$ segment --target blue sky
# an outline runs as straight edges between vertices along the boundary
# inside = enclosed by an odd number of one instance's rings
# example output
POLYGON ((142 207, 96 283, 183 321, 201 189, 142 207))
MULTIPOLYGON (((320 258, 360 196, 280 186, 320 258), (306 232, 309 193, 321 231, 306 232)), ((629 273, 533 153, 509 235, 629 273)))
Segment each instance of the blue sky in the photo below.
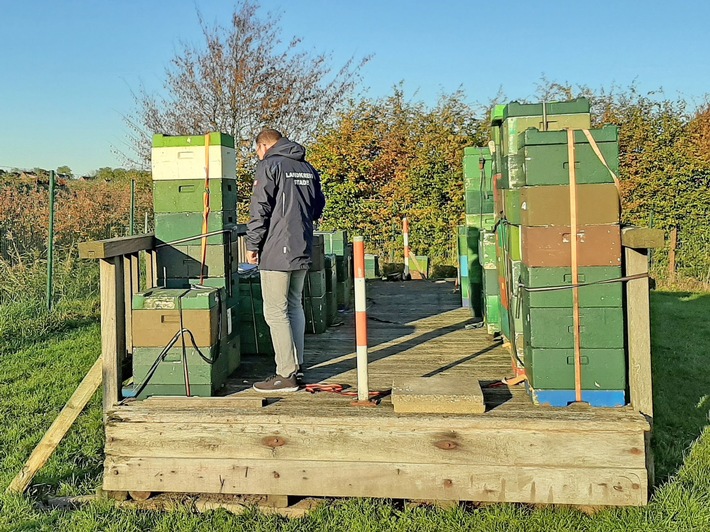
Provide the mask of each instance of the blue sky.
MULTIPOLYGON (((280 13, 284 36, 301 36, 306 49, 331 52, 334 67, 342 65, 350 56, 375 55, 363 71, 363 87, 374 97, 390 94, 393 86, 403 80, 407 96, 433 104, 439 95, 463 87, 471 104, 488 102, 501 88, 509 99, 531 97, 543 73, 549 79, 599 87, 635 82, 644 91, 663 88, 668 97, 682 96, 694 103, 710 92, 710 42, 708 32, 710 1, 610 0, 587 2, 571 0, 445 1, 361 0, 354 2, 319 0, 262 0, 262 13, 280 13)), ((134 108, 131 92, 143 84, 149 91, 161 91, 165 68, 183 43, 202 43, 196 12, 199 8, 207 22, 227 21, 235 3, 229 0, 61 0, 0 0, 0 33, 3 43, 0 57, 0 167, 53 168, 66 164, 79 174, 105 166, 120 166, 122 161, 112 152, 125 149, 127 129, 122 118, 134 108)))

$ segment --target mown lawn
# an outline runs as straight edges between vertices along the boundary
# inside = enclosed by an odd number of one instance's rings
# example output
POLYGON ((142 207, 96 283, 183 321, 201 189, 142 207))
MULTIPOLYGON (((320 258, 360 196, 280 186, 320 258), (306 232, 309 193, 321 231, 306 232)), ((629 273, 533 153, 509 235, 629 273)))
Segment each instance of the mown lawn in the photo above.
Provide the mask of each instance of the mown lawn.
MULTIPOLYGON (((673 293, 652 293, 652 317, 654 360, 655 430, 653 443, 656 459, 657 485, 649 506, 642 508, 610 508, 589 516, 574 508, 513 505, 466 506, 447 510, 426 507, 406 508, 399 502, 376 500, 334 500, 320 507, 304 518, 291 520, 262 514, 255 510, 238 516, 220 510, 200 515, 186 507, 168 513, 119 509, 109 501, 98 501, 74 511, 41 509, 41 499, 48 495, 92 494, 101 481, 103 437, 99 396, 95 397, 47 464, 36 477, 28 496, 0 495, 0 530, 174 531, 191 530, 403 530, 625 530, 710 530, 710 373, 707 369, 710 359, 707 344, 710 340, 710 294, 673 293)), ((0 308, 0 488, 3 492, 101 350, 98 324, 76 319, 63 327, 50 327, 52 340, 43 340, 42 330, 26 333, 20 347, 11 342, 9 331, 24 329, 20 324, 26 316, 19 309, 0 308)))

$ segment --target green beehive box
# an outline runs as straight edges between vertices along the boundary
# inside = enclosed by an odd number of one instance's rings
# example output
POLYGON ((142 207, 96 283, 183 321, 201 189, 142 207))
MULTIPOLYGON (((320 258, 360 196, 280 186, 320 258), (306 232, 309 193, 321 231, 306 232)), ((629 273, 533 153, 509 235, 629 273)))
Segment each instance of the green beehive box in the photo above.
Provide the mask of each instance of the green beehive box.
POLYGON ((327 313, 328 318, 327 325, 330 325, 336 321, 337 317, 338 304, 337 303, 337 276, 334 268, 330 269, 326 269, 326 291, 327 313))
POLYGON ((321 297, 325 295, 327 291, 326 274, 326 270, 308 271, 304 284, 304 297, 321 297))
POLYGON ((466 190, 477 190, 492 191, 492 186, 493 164, 491 153, 488 147, 464 147, 463 167, 464 181, 466 190), (480 168, 482 163, 483 169, 480 168))
MULTIPOLYGON (((532 348, 553 348, 566 349, 574 347, 573 326, 573 309, 569 308, 526 308, 524 318, 525 343, 532 348)), ((581 307, 580 311, 581 343, 582 348, 616 349, 624 347, 624 313, 622 307, 606 308, 591 308, 581 307)))
POLYGON ((496 218, 495 214, 482 214, 465 214, 465 226, 488 230, 492 230, 496 222, 496 218))
POLYGON ((500 188, 513 188, 525 185, 518 180, 525 159, 515 157, 518 152, 517 142, 519 134, 530 128, 536 128, 540 130, 557 131, 570 128, 577 129, 589 129, 591 125, 590 105, 587 99, 581 98, 565 102, 553 102, 545 103, 543 109, 543 103, 531 104, 521 104, 517 102, 511 102, 504 107, 501 131, 501 145, 502 177, 500 183, 500 188))
MULTIPOLYGON (((579 303, 581 307, 621 307, 623 303, 623 284, 619 282, 604 284, 595 284, 578 287, 579 303)), ((523 285, 527 288, 540 288, 562 286, 571 286, 572 279, 571 268, 532 268, 522 265, 521 270, 521 278, 523 285)), ((523 302, 527 308, 537 308, 542 307, 555 308, 570 308, 573 303, 572 289, 563 289, 550 291, 532 291, 523 290, 523 302)), ((580 267, 578 271, 578 280, 580 284, 617 279, 621 278, 621 267, 580 267)))
MULTIPOLYGON (((222 356, 221 349, 216 345, 206 349, 201 349, 203 355, 216 362, 209 364, 204 361, 193 347, 186 347, 187 365, 191 395, 196 396, 209 397, 216 390, 222 386, 229 374, 228 369, 230 365, 228 357, 222 356)), ((186 392, 182 347, 173 347, 159 364, 155 372, 138 398, 143 398, 154 395, 184 396, 186 392)), ((162 352, 162 348, 153 348, 135 347, 132 358, 134 385, 137 390, 145 380, 150 369, 162 352)))
POLYGON ((500 295, 500 289, 498 279, 498 270, 486 269, 483 276, 484 281, 483 284, 485 291, 486 297, 490 295, 500 295))
POLYGON ((510 334, 522 334, 523 330, 523 310, 522 291, 519 286, 521 278, 521 271, 523 266, 521 261, 511 259, 509 263, 510 265, 510 285, 509 289, 511 294, 509 311, 513 322, 513 330, 510 334))
POLYGON ((202 266, 202 245, 186 245, 162 246, 156 249, 156 267, 159 278, 199 278, 201 275, 205 277, 225 277, 237 271, 238 265, 237 257, 232 254, 227 246, 216 244, 206 245, 204 270, 202 266))
POLYGON ((379 257, 375 255, 371 254, 365 254, 364 260, 365 272, 365 279, 376 279, 380 277, 379 268, 379 257))
POLYGON ((488 231, 483 231, 480 233, 479 248, 479 259, 481 262, 482 268, 488 270, 496 269, 496 237, 495 233, 488 231))
MULTIPOLYGON (((201 239, 198 235, 202 234, 203 215, 200 211, 192 213, 155 213, 155 236, 158 240, 168 243, 192 237, 193 239, 181 244, 192 245, 201 244, 201 239)), ((218 231, 233 227, 236 222, 236 211, 223 211, 211 212, 208 217, 208 232, 218 231)), ((207 244, 224 244, 226 240, 225 232, 207 238, 207 244)))
POLYGON ((494 200, 492 192, 476 190, 468 190, 465 194, 465 206, 466 214, 494 214, 494 200))
MULTIPOLYGON (((525 160, 522 185, 569 185, 569 162, 566 131, 540 131, 532 129, 526 131, 519 136, 518 142, 519 148, 525 160)), ((582 131, 575 131, 576 183, 581 184, 597 184, 614 182, 610 172, 598 157, 582 131)), ((606 162, 613 172, 618 174, 619 164, 618 126, 607 125, 600 129, 589 130, 606 162)))
POLYGON ((510 260, 516 261, 520 261, 522 257, 521 249, 522 249, 521 233, 520 226, 518 225, 507 224, 506 228, 507 238, 507 253, 510 260))
POLYGON ((179 289, 154 288, 134 295, 132 299, 132 310, 176 310, 181 308, 184 310, 206 310, 215 307, 219 298, 218 289, 191 289, 193 290, 179 289))
POLYGON ((263 301, 259 274, 254 270, 239 273, 239 298, 237 310, 239 322, 241 349, 242 354, 252 354, 273 355, 274 351, 270 331, 263 314, 263 301))
MULTIPOLYGON (((155 134, 152 140, 152 147, 156 148, 169 147, 180 147, 205 146, 205 135, 198 135, 176 136, 171 135, 155 134)), ((235 148, 234 139, 232 136, 225 133, 215 132, 209 133, 209 140, 210 146, 223 146, 235 148)))
POLYGON ((501 191, 503 199, 504 209, 504 214, 507 221, 511 224, 520 225, 521 223, 521 189, 505 189, 501 191))
POLYGON ((504 308, 501 303, 500 310, 500 331, 504 338, 508 341, 510 341, 511 335, 510 318, 508 309, 504 308))
POLYGON ((273 355, 274 351, 269 328, 262 316, 255 322, 250 322, 240 321, 240 347, 242 354, 253 355, 273 355))
POLYGON ((590 104, 586 98, 577 98, 579 99, 563 102, 554 102, 530 104, 521 104, 517 102, 512 102, 506 105, 503 112, 502 131, 502 147, 504 156, 516 154, 516 136, 529 128, 536 128, 540 130, 557 131, 568 128, 581 129, 589 129, 591 125, 590 104))
MULTIPOLYGON (((184 180, 162 180, 153 182, 153 200, 155 213, 203 212, 204 206, 205 181, 200 179, 184 180)), ((211 211, 232 211, 236 210, 237 194, 237 184, 236 179, 210 179, 209 183, 210 191, 209 198, 211 211)))
MULTIPOLYGON (((566 389, 570 390, 575 388, 575 361, 573 349, 550 349, 525 347, 525 370, 530 386, 547 389, 566 389)), ((626 359, 624 349, 583 349, 580 356, 582 385, 582 389, 621 390, 626 389, 626 359)))
POLYGON ((324 258, 326 277, 326 290, 329 292, 335 292, 335 285, 338 281, 337 274, 337 256, 334 254, 326 254, 324 258))
POLYGON ((500 296, 494 295, 489 296, 485 296, 484 316, 487 326, 489 335, 501 331, 500 325, 501 319, 500 312, 501 308, 500 303, 500 296))
POLYGON ((342 256, 340 255, 336 255, 336 271, 338 279, 338 283, 349 279, 350 281, 353 278, 351 274, 352 268, 352 255, 346 255, 342 256))
POLYGON ((327 254, 334 254, 340 256, 346 255, 348 250, 348 244, 347 231, 341 230, 336 230, 334 231, 320 231, 314 232, 314 235, 322 235, 324 240, 324 252, 327 254))
POLYGON ((328 313, 326 296, 325 294, 319 297, 305 297, 303 301, 306 320, 306 332, 310 334, 321 334, 327 330, 328 313))
POLYGON ((338 280, 336 288, 337 302, 338 308, 342 308, 345 309, 350 308, 352 300, 353 286, 353 280, 348 278, 343 281, 338 280))
POLYGON ((465 266, 461 263, 460 265, 462 278, 464 276, 468 278, 470 282, 480 283, 482 274, 482 269, 479 261, 478 252, 478 244, 480 232, 477 228, 466 226, 459 226, 458 247, 459 257, 466 257, 465 266))

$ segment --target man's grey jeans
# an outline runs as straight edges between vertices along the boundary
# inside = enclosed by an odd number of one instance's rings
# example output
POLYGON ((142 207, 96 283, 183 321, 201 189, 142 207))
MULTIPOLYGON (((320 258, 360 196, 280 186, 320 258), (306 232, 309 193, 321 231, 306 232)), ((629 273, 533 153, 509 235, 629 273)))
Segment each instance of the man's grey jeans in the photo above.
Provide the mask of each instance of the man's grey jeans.
POLYGON ((296 371, 298 365, 302 365, 303 361, 305 326, 305 316, 302 304, 303 285, 308 270, 278 271, 260 270, 260 274, 263 302, 263 307, 265 320, 269 326, 275 353, 276 373, 283 377, 288 377, 296 371))

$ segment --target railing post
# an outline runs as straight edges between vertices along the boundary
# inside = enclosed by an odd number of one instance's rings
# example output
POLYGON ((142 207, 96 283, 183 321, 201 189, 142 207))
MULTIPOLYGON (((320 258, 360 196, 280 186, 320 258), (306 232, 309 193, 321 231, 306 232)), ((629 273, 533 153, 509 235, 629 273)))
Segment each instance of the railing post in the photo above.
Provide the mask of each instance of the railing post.
POLYGON ((404 278, 406 279, 410 273, 409 264, 409 257, 410 253, 409 244, 409 223, 407 217, 403 217, 403 228, 404 250, 404 278))
POLYGON ((124 279, 124 260, 122 255, 100 259, 101 320, 102 355, 103 361, 103 404, 104 414, 121 400, 121 391, 122 381, 121 366, 126 350, 126 325, 124 279))

